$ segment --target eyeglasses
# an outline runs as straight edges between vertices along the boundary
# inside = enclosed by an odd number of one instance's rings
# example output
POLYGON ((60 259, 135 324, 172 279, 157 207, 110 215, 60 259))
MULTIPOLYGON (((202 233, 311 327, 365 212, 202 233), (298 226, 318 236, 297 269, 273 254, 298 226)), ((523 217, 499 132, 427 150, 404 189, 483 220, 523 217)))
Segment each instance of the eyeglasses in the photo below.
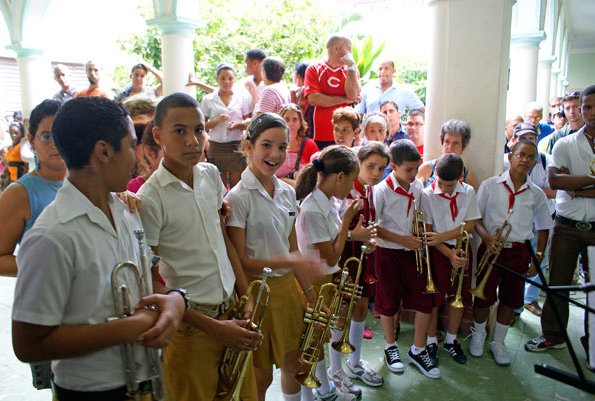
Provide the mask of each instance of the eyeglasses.
POLYGON ((530 161, 535 159, 535 154, 531 155, 530 153, 529 155, 521 152, 522 153, 518 153, 511 155, 514 157, 520 160, 525 161, 530 161))
POLYGON ((53 140, 52 136, 50 132, 45 132, 35 136, 37 137, 34 137, 40 141, 40 142, 45 143, 52 143, 53 145, 53 140))
POLYGON ((424 125, 424 123, 420 122, 408 122, 407 121, 406 126, 411 128, 411 127, 415 126, 416 127, 420 127, 424 125))

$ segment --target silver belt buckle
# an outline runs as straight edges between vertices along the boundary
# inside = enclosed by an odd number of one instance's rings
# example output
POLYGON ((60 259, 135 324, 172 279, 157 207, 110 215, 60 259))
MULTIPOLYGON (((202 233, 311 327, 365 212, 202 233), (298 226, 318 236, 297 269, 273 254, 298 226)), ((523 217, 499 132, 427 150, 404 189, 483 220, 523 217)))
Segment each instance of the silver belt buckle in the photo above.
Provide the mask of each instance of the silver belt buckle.
POLYGON ((592 224, 589 222, 585 222, 579 221, 575 223, 575 228, 582 231, 590 231, 592 228, 592 224))
POLYGON ((505 242, 502 244, 502 248, 509 249, 513 247, 513 243, 511 242, 505 242))

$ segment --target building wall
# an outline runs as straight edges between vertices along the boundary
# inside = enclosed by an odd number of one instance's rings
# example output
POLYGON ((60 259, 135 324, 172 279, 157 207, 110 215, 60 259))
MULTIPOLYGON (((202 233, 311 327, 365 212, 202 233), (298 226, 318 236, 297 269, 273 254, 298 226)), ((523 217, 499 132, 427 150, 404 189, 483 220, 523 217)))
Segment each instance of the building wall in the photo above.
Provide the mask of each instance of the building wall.
POLYGON ((587 86, 595 84, 595 51, 591 52, 571 53, 569 56, 569 66, 568 79, 569 83, 568 90, 581 90, 587 86))
MULTIPOLYGON (((8 116, 11 117, 14 111, 22 111, 21 98, 21 87, 19 81, 19 71, 16 59, 9 57, 4 57, 0 56, 0 92, 1 96, 0 103, 0 118, 8 116)), ((88 81, 86 76, 84 64, 52 61, 52 67, 59 63, 67 65, 71 71, 71 83, 74 87, 81 88, 88 86, 88 81)), ((53 71, 48 71, 47 79, 53 81, 53 71)), ((59 90, 58 84, 55 84, 55 93, 59 90)))

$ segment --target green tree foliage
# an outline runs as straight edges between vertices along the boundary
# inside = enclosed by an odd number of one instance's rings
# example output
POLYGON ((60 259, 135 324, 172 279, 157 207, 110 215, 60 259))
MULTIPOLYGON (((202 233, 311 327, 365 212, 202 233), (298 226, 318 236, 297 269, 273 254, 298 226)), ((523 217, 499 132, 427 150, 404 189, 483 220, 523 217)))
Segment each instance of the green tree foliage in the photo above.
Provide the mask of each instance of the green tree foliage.
POLYGON ((352 44, 352 52, 358 68, 361 79, 363 85, 369 81, 370 79, 377 78, 377 73, 373 70, 374 62, 382 52, 384 48, 384 41, 378 47, 374 48, 373 38, 370 35, 360 40, 354 40, 352 44))
POLYGON ((427 65, 419 61, 413 60, 398 60, 396 64, 396 74, 398 82, 404 84, 408 84, 425 105, 426 101, 427 69, 427 65))
MULTIPOLYGON (((299 62, 317 60, 323 56, 327 38, 332 32, 333 23, 330 15, 314 0, 291 1, 287 0, 269 2, 265 8, 262 1, 254 0, 206 0, 201 3, 200 16, 207 25, 197 29, 194 44, 195 66, 196 78, 202 82, 215 85, 215 68, 221 62, 231 63, 236 69, 238 76, 242 77, 244 52, 252 48, 261 48, 270 55, 279 56, 286 64, 285 80, 290 81, 292 68, 299 62)), ((123 50, 138 55, 159 68, 161 64, 161 42, 158 30, 154 27, 149 27, 146 32, 121 42, 123 50)))

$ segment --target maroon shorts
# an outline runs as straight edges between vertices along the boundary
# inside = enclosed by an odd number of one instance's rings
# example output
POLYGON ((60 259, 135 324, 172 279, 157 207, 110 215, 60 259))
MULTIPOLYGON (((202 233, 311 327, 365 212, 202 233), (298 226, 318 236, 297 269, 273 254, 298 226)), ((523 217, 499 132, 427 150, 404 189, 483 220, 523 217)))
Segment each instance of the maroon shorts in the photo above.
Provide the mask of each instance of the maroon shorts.
MULTIPOLYGON (((451 285, 451 276, 453 268, 448 258, 439 251, 432 247, 431 246, 430 251, 433 275, 435 279, 435 285, 440 293, 435 294, 435 305, 440 306, 444 304, 447 297, 453 300, 458 288, 459 276, 457 275, 454 284, 451 285)), ((468 268, 463 280, 462 291, 462 299, 465 306, 472 305, 472 297, 469 291, 471 283, 471 273, 468 268)), ((470 251, 468 266, 472 266, 472 255, 470 251)))
MULTIPOLYGON (((368 284, 364 281, 366 277, 375 277, 374 266, 374 253, 370 254, 365 254, 364 260, 362 264, 362 270, 360 276, 359 282, 362 287, 362 297, 372 298, 375 294, 376 283, 368 284)), ((346 260, 353 256, 359 259, 361 255, 361 248, 362 242, 355 241, 353 242, 347 242, 339 262, 339 265, 342 269, 346 260)), ((351 280, 355 280, 358 264, 353 260, 349 265, 349 276, 351 280)))
MULTIPOLYGON (((487 308, 494 304, 497 298, 504 304, 514 309, 522 307, 524 302, 524 284, 523 280, 494 266, 485 286, 484 293, 486 300, 475 297, 475 305, 481 308, 487 308)), ((503 248, 496 262, 522 275, 526 273, 529 267, 530 259, 529 251, 524 243, 513 243, 518 246, 510 248, 503 248)), ((478 260, 480 260, 485 251, 483 243, 479 248, 478 253, 478 260)), ((477 277, 477 284, 479 284, 486 272, 484 271, 481 276, 477 277)))
POLYGON ((377 277, 375 304, 375 311, 384 316, 391 316, 397 313, 402 299, 404 308, 418 311, 424 313, 431 313, 434 305, 433 295, 422 294, 426 286, 426 272, 424 271, 421 275, 417 273, 415 256, 415 252, 377 247, 375 254, 375 269, 377 277))

